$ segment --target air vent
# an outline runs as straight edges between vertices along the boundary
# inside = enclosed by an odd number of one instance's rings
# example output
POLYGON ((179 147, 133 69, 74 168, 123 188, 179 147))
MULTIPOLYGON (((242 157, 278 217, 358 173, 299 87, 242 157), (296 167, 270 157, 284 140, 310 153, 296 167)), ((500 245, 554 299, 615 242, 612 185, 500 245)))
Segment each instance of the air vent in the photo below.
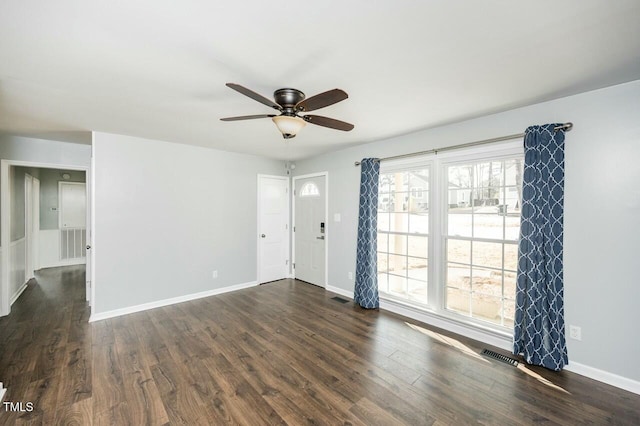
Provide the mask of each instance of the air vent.
POLYGON ((484 350, 480 353, 483 355, 487 357, 492 358, 504 363, 508 364, 517 368, 518 362, 516 359, 503 355, 487 349, 482 349, 484 350))
POLYGON ((337 297, 332 297, 331 299, 340 303, 344 304, 349 302, 349 300, 336 296, 337 297))

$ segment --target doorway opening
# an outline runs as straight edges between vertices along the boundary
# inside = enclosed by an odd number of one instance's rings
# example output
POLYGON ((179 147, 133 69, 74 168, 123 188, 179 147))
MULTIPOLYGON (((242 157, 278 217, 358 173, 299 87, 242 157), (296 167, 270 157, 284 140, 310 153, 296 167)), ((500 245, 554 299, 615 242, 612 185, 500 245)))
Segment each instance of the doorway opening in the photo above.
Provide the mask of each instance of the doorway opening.
POLYGON ((6 160, 2 160, 0 170, 1 209, 0 240, 1 270, 0 279, 0 316, 8 315, 12 305, 27 287, 27 283, 35 277, 35 271, 47 268, 75 265, 84 266, 86 279, 85 298, 92 305, 91 288, 91 257, 86 249, 90 246, 89 181, 90 176, 88 167, 68 166, 6 160))

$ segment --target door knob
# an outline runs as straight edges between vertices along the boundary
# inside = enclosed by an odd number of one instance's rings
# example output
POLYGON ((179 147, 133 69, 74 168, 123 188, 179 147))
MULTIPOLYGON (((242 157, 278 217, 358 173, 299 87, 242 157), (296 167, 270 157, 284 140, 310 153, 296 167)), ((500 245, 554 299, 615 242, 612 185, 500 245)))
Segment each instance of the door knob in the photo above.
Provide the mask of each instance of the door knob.
POLYGON ((265 234, 261 234, 261 238, 266 238, 266 235, 265 234))
POLYGON ((88 250, 92 248, 90 247, 92 246, 88 245, 86 246, 86 250, 88 250))

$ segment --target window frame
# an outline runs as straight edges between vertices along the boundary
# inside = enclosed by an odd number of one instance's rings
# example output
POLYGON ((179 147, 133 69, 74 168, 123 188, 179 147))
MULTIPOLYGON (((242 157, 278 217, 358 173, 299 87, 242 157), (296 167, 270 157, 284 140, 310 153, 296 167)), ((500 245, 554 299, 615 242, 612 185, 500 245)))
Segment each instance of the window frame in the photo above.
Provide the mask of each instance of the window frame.
POLYGON ((429 215, 427 257, 427 303, 425 304, 394 296, 389 293, 380 291, 380 299, 403 304, 416 309, 434 314, 448 320, 461 323, 475 328, 491 330, 503 335, 508 335, 512 334, 512 328, 456 313, 446 309, 446 276, 447 272, 446 241, 448 237, 447 223, 448 197, 448 178, 446 174, 448 166, 468 162, 480 162, 488 160, 501 160, 520 156, 524 157, 524 149, 521 140, 514 140, 480 146, 450 150, 444 152, 381 162, 380 174, 425 168, 429 168, 429 186, 422 189, 428 191, 429 215))

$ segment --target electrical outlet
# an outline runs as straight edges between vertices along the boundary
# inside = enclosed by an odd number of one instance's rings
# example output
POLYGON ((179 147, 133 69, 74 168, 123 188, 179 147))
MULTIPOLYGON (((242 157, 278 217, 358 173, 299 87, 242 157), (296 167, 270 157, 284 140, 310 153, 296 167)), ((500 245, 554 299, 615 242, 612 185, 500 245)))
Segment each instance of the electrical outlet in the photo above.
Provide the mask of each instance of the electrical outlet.
POLYGON ((353 279, 353 274, 352 272, 348 272, 348 279, 351 280, 353 279))
POLYGON ((569 328, 569 334, 570 338, 576 340, 581 341, 581 327, 572 325, 570 325, 569 328))
POLYGON ((217 279, 218 275, 218 271, 216 270, 215 269, 212 273, 212 277, 213 279, 217 279))

